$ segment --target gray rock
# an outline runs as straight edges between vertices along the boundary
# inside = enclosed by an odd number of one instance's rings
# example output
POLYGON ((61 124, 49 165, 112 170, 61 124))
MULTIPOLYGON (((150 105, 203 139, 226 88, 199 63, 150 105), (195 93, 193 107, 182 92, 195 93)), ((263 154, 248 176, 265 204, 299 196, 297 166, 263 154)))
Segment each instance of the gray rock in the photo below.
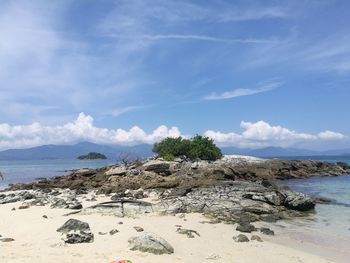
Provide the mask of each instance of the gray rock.
POLYGON ((135 237, 133 237, 128 240, 130 248, 130 250, 136 250, 144 252, 146 252, 154 254, 170 254, 174 253, 174 249, 167 241, 153 233, 144 233, 143 235, 135 237))
POLYGON ((257 235, 252 235, 251 238, 252 241, 264 242, 262 241, 264 240, 260 239, 262 238, 257 235))
POLYGON ((126 175, 127 171, 128 171, 126 167, 124 166, 120 166, 112 168, 105 172, 106 175, 113 176, 117 176, 126 175))
POLYGON ((187 235, 188 238, 193 238, 195 237, 194 234, 198 236, 199 238, 200 234, 197 231, 188 229, 178 228, 177 231, 177 233, 187 235))
POLYGON ((15 241, 15 239, 11 238, 1 238, 0 241, 3 242, 11 242, 15 241))
POLYGON ((170 169, 170 165, 174 163, 174 162, 163 161, 159 160, 151 160, 153 161, 149 161, 143 164, 143 169, 144 167, 145 171, 150 171, 158 174, 165 175, 170 175, 171 173, 170 169))
POLYGON ((274 231, 268 228, 263 227, 259 229, 261 233, 265 234, 266 235, 274 235, 274 231))
POLYGON ((304 194, 290 191, 286 191, 283 193, 287 195, 284 201, 284 204, 287 208, 299 211, 307 211, 315 208, 316 202, 315 200, 309 197, 304 194))
POLYGON ((238 235, 233 237, 233 239, 237 242, 249 242, 249 241, 248 237, 242 234, 240 234, 238 235))
POLYGON ((78 220, 74 219, 70 219, 64 223, 61 227, 56 230, 57 232, 66 233, 67 233, 73 230, 78 231, 78 230, 83 231, 90 231, 90 228, 88 223, 78 220))
POLYGON ((64 242, 69 244, 84 243, 90 243, 94 241, 94 235, 90 232, 92 231, 87 230, 81 231, 83 230, 70 230, 63 239, 64 242))
POLYGON ((241 224, 237 226, 236 230, 241 232, 250 233, 253 231, 256 231, 257 229, 254 225, 247 223, 249 224, 245 223, 247 224, 241 224))
POLYGON ((109 233, 110 235, 114 235, 120 231, 116 229, 113 229, 109 231, 109 233))
POLYGON ((134 226, 133 228, 138 232, 142 232, 145 230, 143 228, 138 226, 134 226))

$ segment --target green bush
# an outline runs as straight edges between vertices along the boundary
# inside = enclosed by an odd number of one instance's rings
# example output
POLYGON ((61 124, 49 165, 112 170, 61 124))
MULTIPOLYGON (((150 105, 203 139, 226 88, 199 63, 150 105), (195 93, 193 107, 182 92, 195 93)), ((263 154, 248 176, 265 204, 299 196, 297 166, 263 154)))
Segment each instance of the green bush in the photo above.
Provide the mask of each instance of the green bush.
POLYGON ((198 135, 190 139, 185 139, 181 137, 175 138, 167 138, 158 143, 154 144, 153 150, 158 156, 163 158, 166 160, 172 160, 177 157, 181 156, 185 156, 194 159, 198 158, 204 160, 216 160, 222 157, 221 151, 214 143, 212 139, 198 135))

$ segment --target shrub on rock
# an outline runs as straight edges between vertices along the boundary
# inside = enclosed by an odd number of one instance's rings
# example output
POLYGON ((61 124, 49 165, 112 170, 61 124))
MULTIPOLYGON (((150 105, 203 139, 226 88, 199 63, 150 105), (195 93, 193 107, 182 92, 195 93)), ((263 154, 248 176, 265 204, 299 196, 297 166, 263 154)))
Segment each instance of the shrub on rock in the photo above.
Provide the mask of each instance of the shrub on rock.
POLYGON ((212 139, 198 135, 190 139, 185 139, 181 137, 173 138, 167 138, 158 143, 154 144, 153 150, 158 156, 170 161, 177 157, 186 156, 192 159, 212 160, 214 161, 222 157, 221 150, 217 147, 212 139))

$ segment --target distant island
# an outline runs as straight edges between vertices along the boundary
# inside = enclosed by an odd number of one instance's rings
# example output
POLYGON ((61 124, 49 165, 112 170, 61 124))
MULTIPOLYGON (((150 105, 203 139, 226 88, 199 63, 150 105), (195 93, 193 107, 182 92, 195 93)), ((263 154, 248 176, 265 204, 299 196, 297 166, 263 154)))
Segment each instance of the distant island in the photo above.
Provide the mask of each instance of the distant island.
POLYGON ((77 159, 82 160, 90 160, 103 159, 107 159, 107 157, 103 154, 95 152, 89 152, 88 154, 79 156, 78 158, 77 156, 77 159))

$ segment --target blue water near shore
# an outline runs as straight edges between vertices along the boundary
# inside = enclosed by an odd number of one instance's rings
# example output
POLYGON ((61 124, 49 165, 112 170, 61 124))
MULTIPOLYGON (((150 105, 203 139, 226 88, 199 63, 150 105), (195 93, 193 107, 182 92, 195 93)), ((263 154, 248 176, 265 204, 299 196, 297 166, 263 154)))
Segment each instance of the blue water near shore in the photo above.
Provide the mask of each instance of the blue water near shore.
POLYGON ((108 160, 34 160, 16 161, 18 160, 10 161, 4 161, 0 160, 0 172, 4 175, 4 180, 0 181, 0 189, 5 187, 9 184, 18 183, 27 183, 32 182, 39 178, 45 177, 46 178, 55 176, 62 175, 73 169, 88 168, 96 168, 105 166, 111 164, 115 163, 116 161, 106 159, 108 160))

